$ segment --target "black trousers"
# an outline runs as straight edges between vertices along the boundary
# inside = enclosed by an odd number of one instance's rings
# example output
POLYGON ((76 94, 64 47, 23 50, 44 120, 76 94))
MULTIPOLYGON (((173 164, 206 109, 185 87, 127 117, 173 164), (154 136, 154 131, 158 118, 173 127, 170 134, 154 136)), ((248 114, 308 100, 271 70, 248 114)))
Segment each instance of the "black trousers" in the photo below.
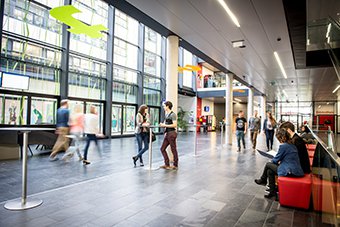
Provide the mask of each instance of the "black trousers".
POLYGON ((270 191, 271 192, 273 193, 276 192, 275 181, 275 176, 277 176, 277 173, 278 165, 271 162, 267 162, 264 168, 264 170, 262 174, 261 179, 262 181, 267 182, 267 178, 268 179, 268 183, 270 191))

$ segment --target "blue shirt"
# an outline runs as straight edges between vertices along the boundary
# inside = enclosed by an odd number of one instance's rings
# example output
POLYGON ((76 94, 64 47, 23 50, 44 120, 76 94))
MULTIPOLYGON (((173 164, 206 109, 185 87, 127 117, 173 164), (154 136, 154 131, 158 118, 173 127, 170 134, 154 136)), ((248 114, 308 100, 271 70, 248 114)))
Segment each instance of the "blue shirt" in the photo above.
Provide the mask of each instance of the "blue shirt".
POLYGON ((280 163, 278 167, 278 176, 285 176, 292 175, 300 177, 304 176, 304 173, 301 167, 298 152, 296 146, 292 144, 284 143, 280 145, 278 152, 274 158, 272 160, 273 163, 278 164, 279 161, 280 163))
POLYGON ((69 127, 68 123, 69 121, 69 110, 65 108, 59 108, 57 111, 57 122, 56 126, 57 128, 60 127, 69 127))

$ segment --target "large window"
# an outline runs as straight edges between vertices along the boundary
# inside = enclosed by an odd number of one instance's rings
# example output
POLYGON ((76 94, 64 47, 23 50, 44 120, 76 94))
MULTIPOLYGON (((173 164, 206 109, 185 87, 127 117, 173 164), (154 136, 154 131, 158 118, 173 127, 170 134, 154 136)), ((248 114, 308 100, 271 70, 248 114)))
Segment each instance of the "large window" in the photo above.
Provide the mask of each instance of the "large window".
MULTIPOLYGON (((187 87, 192 88, 193 74, 193 72, 185 70, 183 72, 183 86, 187 87)), ((193 63, 193 55, 188 51, 184 49, 183 50, 183 64, 184 66, 188 65, 192 65, 193 63)))
MULTIPOLYGON (((89 0, 85 1, 75 0, 72 4, 82 12, 80 13, 74 14, 74 17, 83 22, 89 25, 102 25, 108 28, 108 4, 100 0, 89 0)), ((92 38, 84 34, 79 35, 71 33, 70 45, 70 49, 73 51, 97 58, 102 59, 106 59, 107 39, 107 33, 102 31, 103 37, 101 38, 92 38)))
MULTIPOLYGON (((56 20, 49 15, 49 11, 50 7, 41 5, 41 4, 38 5, 33 2, 26 0, 6 0, 5 3, 3 29, 6 31, 20 35, 28 38, 37 40, 57 46, 61 46, 62 23, 56 20)), ((48 2, 53 2, 53 6, 59 6, 63 5, 64 0, 57 0, 48 2)))
POLYGON ((139 23, 135 20, 124 13, 116 9, 115 12, 115 30, 114 32, 116 37, 120 37, 119 38, 135 45, 138 45, 138 27, 139 23))
POLYGON ((114 43, 114 63, 123 66, 133 69, 137 69, 137 61, 138 51, 138 47, 128 43, 125 41, 115 38, 114 43))
POLYGON ((145 89, 143 90, 144 98, 144 103, 148 105, 159 106, 160 106, 161 100, 161 95, 160 91, 155 90, 151 89, 145 89))
POLYGON ((11 95, 0 94, 0 99, 3 99, 0 103, 2 105, 0 108, 2 109, 0 118, 1 116, 0 122, 1 124, 18 125, 23 125, 27 124, 27 97, 25 96, 11 95))
POLYGON ((137 99, 137 86, 133 85, 126 84, 115 82, 113 82, 113 89, 112 100, 116 102, 131 103, 136 103, 137 99))
POLYGON ((55 124, 56 120, 55 115, 56 117, 57 100, 55 99, 39 98, 33 97, 31 100, 31 115, 30 124, 55 124))
POLYGON ((129 82, 135 84, 137 84, 137 72, 130 70, 129 70, 115 66, 114 65, 113 74, 113 80, 116 80, 124 82, 129 82))
POLYGON ((148 74, 150 74, 154 76, 160 77, 161 71, 161 35, 157 33, 151 29, 147 27, 145 27, 145 41, 144 62, 144 72, 148 74))

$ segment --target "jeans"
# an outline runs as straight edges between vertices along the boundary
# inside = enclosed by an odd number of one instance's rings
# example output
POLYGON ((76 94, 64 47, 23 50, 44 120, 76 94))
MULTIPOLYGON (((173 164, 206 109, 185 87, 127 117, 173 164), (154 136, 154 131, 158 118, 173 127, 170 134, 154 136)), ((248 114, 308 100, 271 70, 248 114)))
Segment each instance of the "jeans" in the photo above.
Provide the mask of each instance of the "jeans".
POLYGON ((254 150, 256 148, 256 144, 257 140, 258 131, 250 131, 251 140, 253 147, 254 150))
POLYGON ((266 136, 266 143, 268 150, 272 150, 273 148, 273 142, 274 134, 274 130, 265 130, 266 136))
POLYGON ((143 153, 145 153, 149 148, 149 133, 144 132, 140 132, 142 133, 136 134, 136 136, 138 147, 138 152, 137 157, 140 158, 140 159, 142 163, 142 157, 143 153), (144 142, 144 149, 142 146, 144 142))
POLYGON ((171 150, 173 154, 174 158, 174 166, 177 167, 178 167, 178 155, 177 151, 176 142, 177 135, 176 131, 166 132, 165 134, 162 146, 161 147, 161 152, 163 156, 164 160, 166 166, 169 166, 170 164, 169 158, 167 154, 166 149, 170 143, 171 150))
POLYGON ((87 160, 88 149, 91 141, 93 141, 97 144, 96 145, 98 149, 98 144, 96 135, 94 134, 87 134, 86 141, 87 139, 86 144, 84 151, 84 160, 87 160))
POLYGON ((270 192, 274 193, 275 192, 276 192, 275 180, 275 176, 277 176, 277 173, 278 165, 271 162, 267 162, 264 169, 263 173, 261 177, 261 179, 263 182, 267 182, 267 177, 268 179, 268 184, 270 192))
POLYGON ((237 144, 239 149, 240 147, 241 149, 240 140, 242 140, 243 147, 245 148, 245 142, 244 135, 245 137, 244 131, 240 130, 236 130, 237 144))

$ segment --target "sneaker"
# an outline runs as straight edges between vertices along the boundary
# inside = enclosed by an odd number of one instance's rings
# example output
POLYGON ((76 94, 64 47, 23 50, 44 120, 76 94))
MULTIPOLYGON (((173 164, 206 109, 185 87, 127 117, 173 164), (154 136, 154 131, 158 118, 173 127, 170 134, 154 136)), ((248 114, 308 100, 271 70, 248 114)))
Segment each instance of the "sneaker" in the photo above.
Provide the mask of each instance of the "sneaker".
POLYGON ((56 156, 52 157, 50 155, 49 160, 50 162, 51 160, 51 162, 59 160, 60 159, 56 156))
POLYGON ((91 162, 87 160, 83 160, 83 164, 86 165, 90 164, 91 162))
POLYGON ((138 157, 136 156, 134 156, 132 157, 133 161, 134 167, 136 167, 136 163, 138 159, 138 157))
POLYGON ((266 182, 261 179, 255 179, 254 181, 256 184, 266 186, 267 182, 266 182))
POLYGON ((83 161, 84 159, 81 155, 79 158, 79 161, 83 161))
POLYGON ((240 146, 237 151, 238 152, 242 151, 241 150, 240 146))
POLYGON ((168 165, 163 165, 158 168, 160 168, 169 170, 170 169, 172 168, 168 165))
POLYGON ((178 167, 176 166, 171 166, 170 169, 174 170, 178 170, 178 167))
POLYGON ((140 165, 142 168, 144 166, 143 162, 141 162, 140 165))

